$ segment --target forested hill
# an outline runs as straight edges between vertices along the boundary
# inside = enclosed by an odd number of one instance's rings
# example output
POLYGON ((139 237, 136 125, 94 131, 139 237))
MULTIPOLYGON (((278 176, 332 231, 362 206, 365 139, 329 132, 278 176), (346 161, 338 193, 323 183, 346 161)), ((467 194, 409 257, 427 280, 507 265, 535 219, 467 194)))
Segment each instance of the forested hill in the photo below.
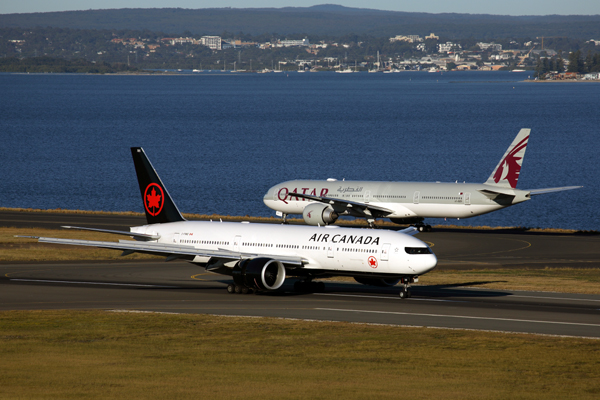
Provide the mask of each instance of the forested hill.
POLYGON ((352 8, 333 5, 322 5, 303 8, 279 8, 245 9, 226 8, 198 9, 167 8, 159 9, 118 9, 16 14, 0 14, 0 27, 22 27, 26 28, 43 27, 86 29, 116 29, 147 30, 175 34, 187 32, 194 34, 219 35, 225 32, 259 35, 264 33, 286 35, 296 34, 341 36, 348 34, 363 34, 380 37, 411 34, 423 36, 433 32, 437 35, 452 39, 465 38, 486 39, 504 37, 566 37, 584 39, 600 39, 600 15, 588 16, 507 16, 468 14, 436 14, 399 12, 352 8))

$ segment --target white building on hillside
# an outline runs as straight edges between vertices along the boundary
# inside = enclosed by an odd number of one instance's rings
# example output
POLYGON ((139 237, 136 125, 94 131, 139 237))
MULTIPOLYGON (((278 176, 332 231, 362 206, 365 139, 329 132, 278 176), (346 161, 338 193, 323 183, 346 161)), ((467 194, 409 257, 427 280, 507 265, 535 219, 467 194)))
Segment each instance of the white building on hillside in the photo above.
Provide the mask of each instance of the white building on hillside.
POLYGON ((222 40, 220 36, 202 36, 200 40, 201 44, 208 47, 213 50, 221 50, 222 48, 222 40))

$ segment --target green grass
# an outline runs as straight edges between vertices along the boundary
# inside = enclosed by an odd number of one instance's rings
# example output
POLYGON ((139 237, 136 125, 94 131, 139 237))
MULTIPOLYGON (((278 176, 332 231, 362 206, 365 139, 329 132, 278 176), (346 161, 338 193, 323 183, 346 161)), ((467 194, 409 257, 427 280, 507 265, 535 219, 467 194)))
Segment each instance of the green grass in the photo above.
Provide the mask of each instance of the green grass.
POLYGON ((524 290, 592 294, 600 294, 600 268, 547 268, 541 269, 533 269, 521 268, 517 269, 463 270, 458 271, 448 270, 435 270, 419 278, 419 284, 426 285, 447 285, 507 290, 524 290))
POLYGON ((0 398, 39 399, 99 398, 156 399, 191 398, 261 399, 268 398, 297 399, 326 399, 343 397, 350 399, 410 398, 419 399, 594 399, 600 397, 600 346, 597 340, 467 331, 364 325, 345 323, 293 321, 263 318, 234 318, 199 315, 137 314, 96 311, 10 311, 0 313, 0 398))

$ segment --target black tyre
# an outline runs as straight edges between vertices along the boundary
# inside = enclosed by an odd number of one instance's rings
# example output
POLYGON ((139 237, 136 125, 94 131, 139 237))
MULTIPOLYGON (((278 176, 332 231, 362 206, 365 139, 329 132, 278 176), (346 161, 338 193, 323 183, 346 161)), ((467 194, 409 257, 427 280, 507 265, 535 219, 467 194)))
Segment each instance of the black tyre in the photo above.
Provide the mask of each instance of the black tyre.
POLYGON ((227 291, 230 295, 231 294, 235 293, 235 285, 231 284, 230 283, 227 287, 227 291))

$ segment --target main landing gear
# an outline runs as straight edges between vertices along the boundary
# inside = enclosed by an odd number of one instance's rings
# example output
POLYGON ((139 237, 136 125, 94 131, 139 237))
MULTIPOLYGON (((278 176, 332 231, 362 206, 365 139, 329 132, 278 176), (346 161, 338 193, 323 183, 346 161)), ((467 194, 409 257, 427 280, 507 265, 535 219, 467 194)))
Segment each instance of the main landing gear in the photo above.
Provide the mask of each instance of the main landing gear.
POLYGON ((370 229, 378 229, 377 225, 375 223, 375 219, 367 219, 367 222, 370 229))
POLYGON ((432 228, 430 225, 428 225, 421 223, 417 223, 419 224, 415 224, 415 229, 416 227, 419 231, 420 232, 431 232, 432 228))
POLYGON ((227 292, 230 294, 244 294, 259 293, 254 291, 255 290, 242 285, 233 284, 229 284, 227 287, 227 292))
POLYGON ((400 300, 401 299, 411 298, 410 283, 412 281, 408 278, 402 278, 401 281, 402 287, 399 293, 400 300))

